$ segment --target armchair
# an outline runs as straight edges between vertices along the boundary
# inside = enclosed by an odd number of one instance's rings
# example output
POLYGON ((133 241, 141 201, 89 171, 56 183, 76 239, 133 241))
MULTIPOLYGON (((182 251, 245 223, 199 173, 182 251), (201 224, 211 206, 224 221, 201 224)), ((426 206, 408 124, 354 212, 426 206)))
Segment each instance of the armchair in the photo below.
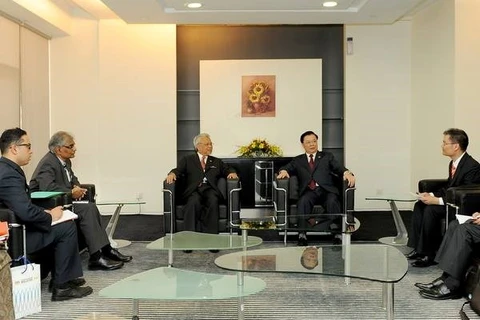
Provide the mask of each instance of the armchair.
MULTIPOLYGON (((446 230, 448 227, 448 223, 455 218, 455 214, 470 215, 477 211, 480 211, 480 187, 479 183, 474 185, 470 185, 454 187, 451 187, 446 190, 446 216, 442 223, 442 230, 446 230)), ((424 179, 419 181, 418 186, 419 192, 433 192, 438 190, 447 186, 447 179, 424 179)))
POLYGON ((25 244, 26 246, 25 233, 25 227, 18 219, 12 211, 0 204, 0 221, 7 221, 9 226, 9 236, 7 244, 8 246, 8 252, 12 260, 12 266, 20 265, 23 262, 19 261, 14 261, 14 259, 18 259, 19 257, 23 256, 26 251, 25 244))
MULTIPOLYGON (((279 226, 284 225, 286 230, 297 225, 298 225, 297 206, 297 202, 299 198, 299 186, 297 176, 293 176, 285 179, 279 179, 275 178, 274 185, 274 192, 273 199, 274 207, 278 223, 279 226)), ((342 233, 348 236, 348 238, 343 237, 343 241, 350 241, 348 228, 355 225, 354 210, 354 195, 355 187, 348 187, 348 182, 341 177, 336 177, 336 182, 338 190, 340 190, 340 201, 342 212, 337 213, 342 216, 342 233)), ((315 205, 312 214, 320 214, 325 212, 325 209, 320 205, 315 205)), ((315 230, 328 232, 328 225, 320 225, 320 228, 315 230)), ((284 241, 286 242, 287 231, 284 235, 284 241)))
MULTIPOLYGON (((171 184, 167 184, 165 180, 163 185, 164 205, 164 227, 165 233, 172 233, 184 230, 183 204, 181 200, 180 201, 184 186, 180 178, 171 184)), ((230 179, 220 178, 217 185, 223 196, 227 200, 219 205, 219 217, 218 224, 219 232, 225 232, 230 231, 230 216, 234 220, 239 220, 240 204, 240 193, 241 187, 238 179, 230 179)))

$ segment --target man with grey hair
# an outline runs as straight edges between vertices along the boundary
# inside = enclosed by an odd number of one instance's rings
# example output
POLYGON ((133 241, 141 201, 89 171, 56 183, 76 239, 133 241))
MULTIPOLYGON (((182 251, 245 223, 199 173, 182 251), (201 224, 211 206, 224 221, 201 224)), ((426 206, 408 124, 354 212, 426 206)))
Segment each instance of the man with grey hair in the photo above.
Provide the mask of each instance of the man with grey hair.
POLYGON ((165 180, 169 184, 181 177, 185 183, 185 187, 182 197, 185 202, 184 211, 185 230, 192 231, 197 231, 214 234, 218 233, 219 202, 224 200, 222 195, 217 186, 219 178, 224 177, 228 179, 238 179, 237 173, 220 159, 212 156, 213 144, 209 135, 204 132, 194 137, 193 142, 195 149, 195 153, 184 157, 178 162, 178 166, 170 171, 165 180))
MULTIPOLYGON (((37 191, 54 191, 71 192, 73 200, 82 200, 87 193, 87 189, 81 187, 80 183, 72 169, 72 164, 70 159, 75 157, 76 148, 74 140, 72 135, 64 131, 59 131, 52 136, 48 145, 49 151, 40 161, 30 181, 30 188, 32 192, 37 191)), ((121 268, 124 264, 132 259, 132 257, 121 254, 118 250, 111 247, 108 237, 104 229, 102 228, 100 214, 97 207, 94 203, 82 203, 78 202, 74 204, 74 212, 79 215, 78 224, 80 229, 84 236, 90 254, 89 267, 90 270, 113 270, 121 268)))

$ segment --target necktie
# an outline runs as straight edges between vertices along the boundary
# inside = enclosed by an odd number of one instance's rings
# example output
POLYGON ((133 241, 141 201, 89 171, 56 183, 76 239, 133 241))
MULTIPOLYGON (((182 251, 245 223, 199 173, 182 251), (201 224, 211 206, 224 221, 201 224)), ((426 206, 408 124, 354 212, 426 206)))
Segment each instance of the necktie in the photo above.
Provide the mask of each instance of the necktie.
POLYGON ((63 166, 67 176, 68 182, 71 182, 71 178, 70 173, 66 165, 67 164, 63 164, 63 166))
POLYGON ((456 171, 456 167, 452 164, 450 172, 450 177, 451 175, 452 179, 456 171))
MULTIPOLYGON (((309 161, 309 165, 310 169, 312 172, 313 174, 314 166, 315 166, 313 158, 313 154, 310 154, 309 156, 310 160, 309 161)), ((308 187, 312 190, 314 190, 316 187, 316 183, 312 178, 309 183, 308 187)))
POLYGON ((205 171, 206 165, 206 156, 202 156, 201 163, 201 164, 203 171, 205 171))

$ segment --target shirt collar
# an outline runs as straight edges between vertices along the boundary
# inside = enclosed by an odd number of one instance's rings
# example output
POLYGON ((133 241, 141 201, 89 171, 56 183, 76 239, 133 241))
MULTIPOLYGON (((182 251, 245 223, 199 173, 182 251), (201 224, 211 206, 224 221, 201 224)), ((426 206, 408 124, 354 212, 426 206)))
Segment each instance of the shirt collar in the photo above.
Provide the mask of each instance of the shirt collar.
POLYGON ((465 151, 463 154, 452 163, 452 167, 453 165, 456 169, 457 168, 459 163, 465 154, 465 151))

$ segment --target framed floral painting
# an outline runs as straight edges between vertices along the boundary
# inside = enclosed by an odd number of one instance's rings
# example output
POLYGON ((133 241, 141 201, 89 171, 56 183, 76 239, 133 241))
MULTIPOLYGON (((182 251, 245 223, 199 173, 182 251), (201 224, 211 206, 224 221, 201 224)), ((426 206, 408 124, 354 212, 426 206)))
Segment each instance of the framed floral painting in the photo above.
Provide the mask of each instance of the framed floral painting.
POLYGON ((253 76, 242 76, 242 100, 241 113, 242 117, 275 117, 276 110, 275 95, 276 88, 275 87, 275 75, 255 75, 253 76))

